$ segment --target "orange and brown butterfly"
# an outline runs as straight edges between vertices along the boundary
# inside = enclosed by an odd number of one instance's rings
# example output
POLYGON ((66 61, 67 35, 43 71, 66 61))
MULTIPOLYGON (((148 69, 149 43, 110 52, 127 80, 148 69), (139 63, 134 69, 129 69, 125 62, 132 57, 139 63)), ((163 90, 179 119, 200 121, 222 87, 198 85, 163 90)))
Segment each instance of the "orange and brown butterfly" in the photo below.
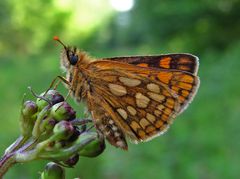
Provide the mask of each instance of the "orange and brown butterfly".
POLYGON ((185 110, 188 105, 193 99, 198 89, 200 82, 197 75, 199 63, 197 57, 193 55, 184 53, 178 54, 171 54, 151 56, 143 56, 121 57, 96 59, 88 56, 85 52, 79 50, 75 47, 67 47, 60 41, 58 37, 53 38, 62 44, 64 48, 61 55, 61 67, 66 73, 66 79, 70 85, 69 89, 72 96, 79 102, 82 100, 86 102, 88 109, 92 116, 93 121, 97 130, 105 136, 109 143, 117 147, 127 150, 128 147, 126 137, 128 137, 132 142, 137 143, 147 141, 164 133, 173 121, 175 117, 185 110))

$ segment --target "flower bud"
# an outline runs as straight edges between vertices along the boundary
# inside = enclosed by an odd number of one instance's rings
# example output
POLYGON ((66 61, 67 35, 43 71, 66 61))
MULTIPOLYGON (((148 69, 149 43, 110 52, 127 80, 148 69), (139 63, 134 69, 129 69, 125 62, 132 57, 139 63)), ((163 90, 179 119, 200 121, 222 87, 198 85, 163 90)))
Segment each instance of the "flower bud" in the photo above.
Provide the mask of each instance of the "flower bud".
POLYGON ((77 164, 77 163, 79 159, 79 155, 77 154, 74 155, 70 157, 70 158, 63 162, 70 167, 72 167, 77 164))
POLYGON ((58 135, 58 140, 63 140, 67 139, 66 140, 73 135, 74 131, 74 128, 72 124, 70 123, 72 122, 65 121, 61 121, 55 125, 53 129, 53 133, 56 135, 58 135))
POLYGON ((55 125, 58 121, 54 120, 56 119, 51 118, 47 118, 45 119, 44 119, 40 125, 40 128, 42 132, 44 131, 49 132, 53 130, 51 129, 53 129, 55 125))
MULTIPOLYGON (((45 92, 39 95, 45 98, 50 101, 51 101, 51 102, 53 105, 60 102, 64 101, 64 98, 58 91, 54 90, 49 90, 45 95, 45 92)), ((42 110, 44 107, 48 105, 48 102, 40 98, 38 98, 36 102, 40 110, 42 110)))
POLYGON ((54 129, 53 128, 57 122, 56 120, 52 119, 51 118, 48 122, 48 126, 45 127, 50 130, 50 129, 54 129))
POLYGON ((80 132, 78 127, 76 126, 74 126, 74 132, 72 136, 67 140, 70 142, 74 142, 76 139, 77 141, 77 139, 81 132, 80 132))
POLYGON ((76 113, 73 109, 68 103, 64 101, 65 102, 62 102, 58 103, 53 106, 52 107, 50 114, 54 119, 58 121, 65 120, 71 120, 75 118, 76 117, 76 113))
POLYGON ((22 109, 22 115, 25 117, 30 117, 28 118, 32 117, 36 112, 37 114, 38 109, 37 104, 35 102, 31 101, 28 101, 24 102, 22 109))
POLYGON ((38 108, 35 102, 31 101, 26 101, 23 105, 22 107, 20 121, 20 126, 21 134, 26 137, 32 136, 31 135, 35 120, 36 120, 36 114, 35 116, 33 115, 37 113, 38 108))
POLYGON ((102 136, 95 139, 95 140, 91 142, 82 149, 79 153, 80 156, 91 157, 95 157, 99 155, 104 151, 105 147, 105 144, 104 139, 102 136))
POLYGON ((49 162, 46 166, 44 170, 41 174, 41 179, 65 179, 65 172, 63 168, 59 165, 53 162, 49 162))

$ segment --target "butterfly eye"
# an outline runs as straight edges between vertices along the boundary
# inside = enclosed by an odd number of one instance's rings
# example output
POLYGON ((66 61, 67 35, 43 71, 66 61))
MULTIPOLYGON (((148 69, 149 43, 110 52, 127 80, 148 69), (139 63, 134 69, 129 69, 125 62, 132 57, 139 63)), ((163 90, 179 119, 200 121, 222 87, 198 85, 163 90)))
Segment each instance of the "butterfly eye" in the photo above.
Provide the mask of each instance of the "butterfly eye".
POLYGON ((75 54, 71 55, 70 56, 69 60, 71 65, 75 65, 77 63, 78 59, 78 55, 73 55, 75 54))

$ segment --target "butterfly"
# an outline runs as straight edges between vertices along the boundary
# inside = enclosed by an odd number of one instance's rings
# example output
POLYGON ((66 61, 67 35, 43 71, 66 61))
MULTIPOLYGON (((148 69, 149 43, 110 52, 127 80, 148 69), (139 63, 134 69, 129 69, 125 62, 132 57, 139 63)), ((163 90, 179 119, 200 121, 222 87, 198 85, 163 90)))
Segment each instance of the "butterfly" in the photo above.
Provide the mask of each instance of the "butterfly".
POLYGON ((104 135, 108 142, 114 146, 127 150, 128 146, 126 138, 135 143, 144 142, 162 134, 166 131, 172 123, 175 117, 185 110, 196 94, 200 83, 199 77, 197 76, 199 64, 197 57, 193 55, 184 53, 149 56, 142 56, 120 57, 95 59, 91 57, 86 53, 74 47, 69 47, 63 44, 58 37, 53 38, 64 46, 63 50, 61 54, 61 66, 66 74, 66 79, 70 85, 68 87, 73 98, 78 102, 85 101, 97 131, 104 135))

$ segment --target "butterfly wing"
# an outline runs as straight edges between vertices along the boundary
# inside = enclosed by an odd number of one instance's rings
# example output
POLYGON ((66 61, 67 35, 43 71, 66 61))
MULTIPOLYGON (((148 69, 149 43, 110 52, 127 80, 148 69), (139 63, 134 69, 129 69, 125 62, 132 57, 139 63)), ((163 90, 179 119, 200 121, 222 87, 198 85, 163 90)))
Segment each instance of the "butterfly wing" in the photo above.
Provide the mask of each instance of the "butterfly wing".
POLYGON ((197 67, 192 67, 193 69, 189 69, 184 71, 179 69, 167 69, 151 67, 145 67, 114 61, 102 60, 100 61, 92 62, 87 69, 91 71, 90 80, 90 89, 87 95, 88 106, 91 111, 97 127, 106 137, 111 144, 125 149, 127 148, 127 144, 125 140, 125 134, 134 142, 146 141, 165 132, 176 116, 182 112, 193 98, 199 85, 199 79, 195 75, 197 72, 197 67))
POLYGON ((197 74, 199 64, 198 63, 198 59, 196 56, 189 54, 184 53, 180 54, 168 54, 153 56, 139 56, 123 57, 103 58, 103 60, 108 60, 121 62, 130 64, 143 67, 157 68, 164 69, 172 69, 189 72, 195 75, 197 74))

